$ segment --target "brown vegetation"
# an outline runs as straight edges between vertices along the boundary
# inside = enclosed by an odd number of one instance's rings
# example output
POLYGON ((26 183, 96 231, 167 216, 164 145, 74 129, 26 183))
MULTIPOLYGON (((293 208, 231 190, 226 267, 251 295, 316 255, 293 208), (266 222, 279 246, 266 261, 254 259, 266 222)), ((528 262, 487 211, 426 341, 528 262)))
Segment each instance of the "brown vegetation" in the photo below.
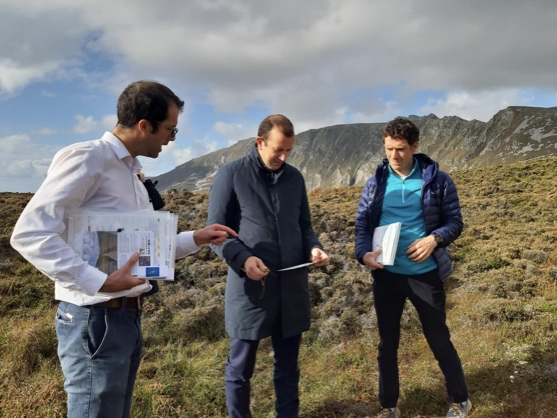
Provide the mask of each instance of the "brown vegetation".
MULTIPOLYGON (((454 343, 461 355, 477 417, 534 417, 557 416, 557 337, 555 332, 557 313, 557 222, 555 217, 557 158, 548 158, 530 162, 451 173, 459 191, 465 222, 465 232, 450 248, 456 271, 447 282, 449 321, 454 343)), ((302 352, 302 415, 308 418, 369 416, 377 410, 376 331, 369 272, 354 260, 354 219, 361 187, 314 191, 310 195, 314 227, 331 258, 329 266, 311 271, 310 282, 314 324, 305 336, 302 352)), ((136 388, 133 417, 226 417, 223 386, 223 367, 227 353, 227 340, 224 332, 223 309, 226 266, 207 248, 177 263, 176 282, 162 283, 160 293, 149 299, 144 314, 145 354, 136 388)), ((53 320, 55 307, 52 283, 22 259, 9 245, 10 231, 31 194, 1 193, 0 198, 0 315, 0 416, 62 417, 64 413, 63 378, 58 366, 53 320)), ((406 417, 440 416, 446 407, 442 376, 425 342, 414 309, 407 309, 403 317, 403 338, 399 354, 402 384, 400 407, 406 417)), ((206 219, 207 193, 170 192, 165 195, 168 209, 180 216, 179 230, 201 227, 206 219)), ((256 417, 272 416, 273 402, 271 346, 263 341, 253 385, 253 409, 256 417)))

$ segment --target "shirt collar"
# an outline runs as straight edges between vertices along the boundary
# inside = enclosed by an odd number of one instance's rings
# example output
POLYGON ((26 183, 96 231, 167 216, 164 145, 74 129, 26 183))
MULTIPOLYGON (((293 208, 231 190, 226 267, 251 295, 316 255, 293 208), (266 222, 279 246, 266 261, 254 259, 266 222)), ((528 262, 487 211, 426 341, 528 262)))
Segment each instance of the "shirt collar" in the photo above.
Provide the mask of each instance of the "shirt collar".
POLYGON ((106 132, 101 139, 108 143, 114 152, 118 159, 122 160, 137 172, 142 171, 142 166, 137 158, 133 158, 125 146, 120 139, 110 132, 106 132))
POLYGON ((286 164, 287 163, 283 163, 281 167, 277 170, 272 170, 267 167, 263 162, 261 158, 257 149, 257 142, 251 152, 250 157, 258 169, 260 174, 268 180, 269 184, 274 185, 278 180, 280 176, 284 171, 286 164))
MULTIPOLYGON (((408 178, 412 176, 415 172, 416 171, 419 164, 416 158, 414 157, 413 159, 414 163, 411 172, 404 178, 408 178)), ((395 173, 390 164, 387 164, 389 170, 389 174, 390 173, 399 177, 398 174, 395 173)))

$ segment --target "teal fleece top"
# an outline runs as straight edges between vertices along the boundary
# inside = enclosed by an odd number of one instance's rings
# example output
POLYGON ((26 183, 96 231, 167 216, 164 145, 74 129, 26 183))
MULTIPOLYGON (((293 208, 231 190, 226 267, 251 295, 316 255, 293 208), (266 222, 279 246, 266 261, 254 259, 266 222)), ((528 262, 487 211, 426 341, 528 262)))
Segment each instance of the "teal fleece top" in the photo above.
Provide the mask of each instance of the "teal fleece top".
POLYGON ((415 159, 412 171, 406 178, 399 177, 389 166, 385 195, 383 202, 379 226, 387 225, 396 222, 402 222, 399 241, 393 266, 385 266, 384 269, 390 272, 399 274, 416 275, 425 273, 437 268, 437 262, 433 256, 428 257, 425 261, 418 263, 409 259, 406 253, 409 246, 416 240, 426 236, 423 211, 421 202, 422 188, 422 174, 415 159))

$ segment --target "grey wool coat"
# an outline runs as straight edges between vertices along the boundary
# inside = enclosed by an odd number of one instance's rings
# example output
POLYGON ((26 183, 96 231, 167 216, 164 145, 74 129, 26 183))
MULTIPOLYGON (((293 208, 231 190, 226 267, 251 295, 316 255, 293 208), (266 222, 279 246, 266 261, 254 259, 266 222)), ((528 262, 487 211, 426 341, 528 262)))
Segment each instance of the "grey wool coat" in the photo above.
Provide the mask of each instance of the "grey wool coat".
POLYGON ((229 265, 226 287, 225 308, 225 318, 226 330, 231 338, 258 340, 269 336, 280 326, 285 339, 309 330, 310 324, 310 301, 308 287, 308 267, 281 272, 277 270, 309 261, 312 248, 322 248, 312 228, 308 201, 303 176, 297 169, 285 163, 280 170, 273 172, 264 166, 255 146, 249 155, 222 166, 218 171, 211 188, 208 215, 208 224, 217 223, 227 225, 238 233, 238 238, 230 238, 221 246, 212 246, 214 252, 229 265), (243 270, 244 262, 250 256, 258 256, 271 271, 263 282, 248 279, 243 270))

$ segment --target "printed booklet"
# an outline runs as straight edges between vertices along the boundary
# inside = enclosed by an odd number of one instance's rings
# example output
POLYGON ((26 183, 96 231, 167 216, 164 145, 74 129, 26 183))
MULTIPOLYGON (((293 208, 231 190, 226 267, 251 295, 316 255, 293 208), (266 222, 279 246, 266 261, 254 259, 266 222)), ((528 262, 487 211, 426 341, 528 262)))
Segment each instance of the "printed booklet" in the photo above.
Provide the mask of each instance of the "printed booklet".
POLYGON ((109 213, 90 211, 83 211, 73 212, 68 215, 67 242, 76 252, 80 257, 91 265, 108 274, 122 267, 134 253, 139 252, 140 256, 139 260, 132 270, 132 275, 142 278, 169 280, 174 280, 175 251, 178 217, 170 212, 145 210, 128 212, 109 213))
POLYGON ((375 228, 373 236, 372 247, 372 251, 375 251, 381 248, 382 250, 376 260, 379 263, 385 265, 393 265, 397 249, 401 226, 401 222, 395 223, 375 228))

